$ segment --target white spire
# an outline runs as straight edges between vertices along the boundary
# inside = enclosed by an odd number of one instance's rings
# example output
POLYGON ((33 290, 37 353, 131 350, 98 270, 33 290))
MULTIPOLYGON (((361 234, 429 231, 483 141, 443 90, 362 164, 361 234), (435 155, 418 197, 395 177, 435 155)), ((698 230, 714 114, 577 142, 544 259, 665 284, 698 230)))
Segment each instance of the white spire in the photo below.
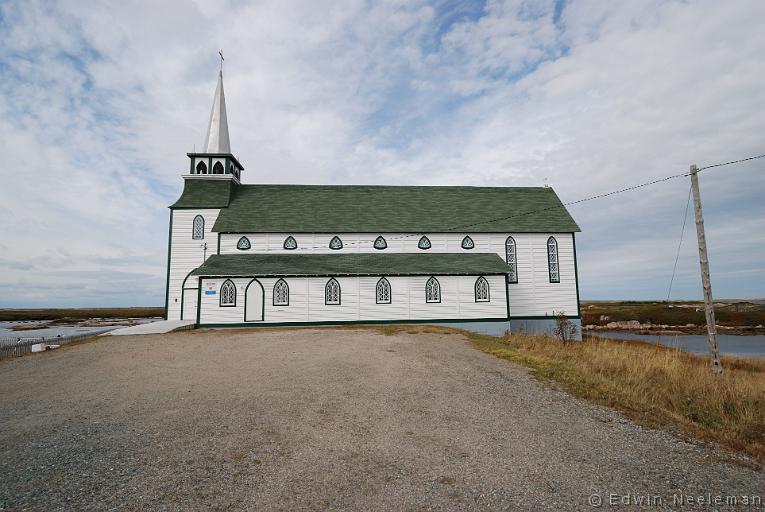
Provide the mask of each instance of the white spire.
POLYGON ((212 108, 203 153, 231 153, 224 92, 223 87, 222 70, 219 75, 212 108))

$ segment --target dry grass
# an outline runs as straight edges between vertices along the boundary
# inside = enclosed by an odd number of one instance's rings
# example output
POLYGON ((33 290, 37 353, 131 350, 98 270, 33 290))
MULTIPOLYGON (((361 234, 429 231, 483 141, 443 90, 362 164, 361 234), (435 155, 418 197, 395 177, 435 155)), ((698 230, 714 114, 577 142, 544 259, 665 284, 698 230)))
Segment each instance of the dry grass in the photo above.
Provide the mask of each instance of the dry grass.
POLYGON ((504 338, 470 335, 471 340, 479 349, 497 356, 529 366, 539 378, 557 381, 572 394, 619 410, 632 419, 644 425, 676 428, 682 433, 701 439, 716 442, 724 446, 747 454, 761 462, 765 462, 765 359, 723 357, 724 374, 720 377, 713 376, 707 358, 663 347, 639 343, 626 343, 591 338, 581 343, 563 344, 552 338, 511 335, 504 338))
MULTIPOLYGON (((582 325, 604 325, 611 321, 629 321, 634 320, 644 323, 674 325, 683 326, 689 324, 705 326, 705 316, 703 310, 703 303, 691 301, 678 302, 628 302, 616 301, 610 302, 601 301, 597 302, 582 302, 582 325)), ((758 304, 745 302, 725 305, 716 304, 714 309, 717 322, 721 325, 732 326, 753 326, 765 324, 765 304, 758 304)))
MULTIPOLYGON (((563 344, 554 338, 512 335, 501 338, 467 333, 468 338, 480 350, 529 367, 538 378, 557 382, 571 394, 617 409, 633 420, 645 426, 669 428, 677 433, 717 443, 727 448, 742 452, 761 462, 765 462, 765 359, 723 357, 724 374, 717 378, 711 372, 708 359, 670 348, 637 342, 631 343, 592 338, 580 343, 563 344)), ((379 329, 388 334, 396 332, 455 332, 446 328, 422 326, 387 326, 379 329)))
POLYGON ((164 307, 130 307, 126 308, 70 308, 64 309, 50 308, 28 309, 0 309, 0 321, 33 320, 59 320, 65 322, 87 320, 95 318, 136 318, 161 317, 164 313, 164 307))

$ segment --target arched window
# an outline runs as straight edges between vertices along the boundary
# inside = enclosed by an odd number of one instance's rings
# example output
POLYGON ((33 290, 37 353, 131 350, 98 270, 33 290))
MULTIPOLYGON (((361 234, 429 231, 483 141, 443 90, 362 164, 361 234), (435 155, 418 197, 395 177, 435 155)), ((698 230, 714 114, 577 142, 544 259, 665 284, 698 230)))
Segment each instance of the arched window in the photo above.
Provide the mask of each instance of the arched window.
POLYGON ((441 303, 441 295, 440 284, 438 280, 434 277, 430 277, 426 283, 425 289, 426 301, 428 303, 441 303))
POLYGON ((236 287, 234 283, 228 278, 221 286, 220 291, 220 307, 231 307, 236 306, 236 287))
POLYGON ((338 250, 343 248, 343 243, 341 239, 337 236, 334 236, 331 240, 329 244, 329 248, 333 250, 338 250))
POLYGON ((384 237, 382 236, 378 236, 374 242, 374 248, 378 250, 382 250, 387 248, 387 243, 384 237))
POLYGON ((216 162, 213 166, 212 174, 224 174, 224 168, 221 162, 216 162))
POLYGON ((430 249, 431 247, 431 243, 427 236, 422 236, 419 241, 418 244, 418 248, 424 250, 430 249))
POLYGON ((506 262, 508 266, 508 271, 507 278, 509 283, 518 283, 517 264, 516 243, 513 237, 509 236, 506 240, 506 262))
POLYGON ((279 279, 275 284, 273 290, 273 306, 289 306, 289 288, 287 283, 284 279, 279 279))
POLYGON ((556 239, 551 236, 547 242, 548 266, 550 283, 559 283, 560 281, 559 263, 558 254, 558 245, 556 239))
POLYGON ((198 215, 193 218, 192 235, 192 239, 196 240, 200 240, 204 239, 204 219, 202 215, 198 215))
POLYGON ((475 285, 475 302, 490 302, 490 293, 489 284, 487 280, 482 276, 476 280, 475 285))
POLYGON ((461 247, 466 250, 473 249, 475 246, 473 241, 471 237, 469 236, 465 236, 462 241, 461 243, 461 247))
POLYGON ((298 246, 296 241, 293 236, 289 236, 284 240, 283 247, 284 249, 288 250, 292 250, 297 249, 298 246))
POLYGON ((196 173, 199 174, 207 174, 207 168, 206 164, 202 161, 199 161, 196 167, 196 173))
POLYGON ((377 282, 376 289, 376 304, 391 304, 391 289, 390 284, 387 279, 383 277, 377 282))
POLYGON ((327 283, 325 287, 325 305, 341 305, 341 291, 339 283, 332 277, 327 283))
POLYGON ((252 247, 248 238, 244 236, 243 236, 238 240, 237 245, 237 249, 242 250, 248 250, 252 247))

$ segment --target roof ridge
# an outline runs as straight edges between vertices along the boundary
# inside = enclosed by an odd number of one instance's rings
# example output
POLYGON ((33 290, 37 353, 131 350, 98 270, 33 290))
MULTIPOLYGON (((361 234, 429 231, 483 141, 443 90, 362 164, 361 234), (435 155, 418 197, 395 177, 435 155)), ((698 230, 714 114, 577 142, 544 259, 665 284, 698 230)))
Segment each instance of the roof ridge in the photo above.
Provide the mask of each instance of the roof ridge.
POLYGON ((434 189, 438 188, 443 189, 451 189, 460 188, 497 190, 513 189, 534 190, 547 190, 554 191, 553 187, 547 186, 487 186, 465 185, 398 185, 376 184, 371 185, 361 184, 300 184, 278 183, 266 183, 262 184, 241 184, 238 186, 247 188, 264 187, 293 187, 316 188, 387 188, 396 189, 411 188, 434 189))

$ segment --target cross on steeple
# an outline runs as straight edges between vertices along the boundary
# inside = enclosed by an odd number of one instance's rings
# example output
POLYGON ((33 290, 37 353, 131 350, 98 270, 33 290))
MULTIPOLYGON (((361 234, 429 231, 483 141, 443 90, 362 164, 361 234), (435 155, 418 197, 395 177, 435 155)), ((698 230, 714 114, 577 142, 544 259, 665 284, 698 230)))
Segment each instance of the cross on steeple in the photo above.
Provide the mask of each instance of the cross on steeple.
POLYGON ((191 160, 189 172, 189 177, 193 176, 196 179, 219 179, 232 178, 238 184, 243 167, 237 160, 231 151, 228 127, 222 70, 224 58, 222 50, 218 51, 220 59, 220 70, 215 91, 204 143, 201 152, 194 151, 188 154, 191 160))

